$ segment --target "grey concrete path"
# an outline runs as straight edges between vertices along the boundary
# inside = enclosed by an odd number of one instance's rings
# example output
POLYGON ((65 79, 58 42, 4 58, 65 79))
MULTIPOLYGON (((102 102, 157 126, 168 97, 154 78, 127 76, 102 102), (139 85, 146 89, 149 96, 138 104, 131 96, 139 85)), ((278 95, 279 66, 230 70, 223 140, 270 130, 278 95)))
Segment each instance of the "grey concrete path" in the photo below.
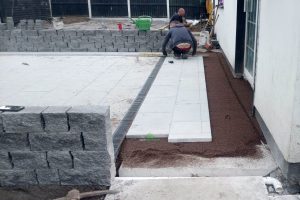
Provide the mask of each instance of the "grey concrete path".
POLYGON ((168 137, 168 142, 210 142, 212 139, 209 113, 206 86, 204 70, 203 58, 199 56, 195 56, 185 60, 177 60, 171 57, 166 58, 150 90, 128 132, 126 136, 128 138, 145 138, 149 137, 158 138, 168 137))
POLYGON ((64 54, 50 53, 34 53, 30 54, 18 53, 6 53, 0 54, 0 105, 48 106, 97 105, 109 104, 111 108, 111 115, 114 131, 125 114, 147 78, 153 69, 159 58, 157 57, 144 57, 139 54, 125 54, 128 56, 121 56, 107 54, 103 53, 99 54, 93 53, 68 53, 64 54))
POLYGON ((262 177, 214 177, 216 178, 208 177, 203 177, 199 178, 116 178, 112 185, 111 189, 121 191, 117 194, 113 195, 107 195, 106 200, 119 200, 123 199, 130 200, 203 200, 215 200, 219 199, 228 200, 268 200, 268 193, 262 177))

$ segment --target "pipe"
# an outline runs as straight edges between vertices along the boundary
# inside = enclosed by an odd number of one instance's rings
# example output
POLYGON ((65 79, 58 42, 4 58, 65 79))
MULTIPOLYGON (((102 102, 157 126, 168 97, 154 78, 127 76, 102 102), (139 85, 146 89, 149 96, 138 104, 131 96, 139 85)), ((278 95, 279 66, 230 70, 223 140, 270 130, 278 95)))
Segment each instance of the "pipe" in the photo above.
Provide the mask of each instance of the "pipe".
POLYGON ((283 187, 280 181, 275 178, 269 177, 264 177, 263 180, 264 178, 264 183, 267 185, 272 185, 277 193, 281 194, 282 192, 283 194, 284 189, 283 191, 283 187))

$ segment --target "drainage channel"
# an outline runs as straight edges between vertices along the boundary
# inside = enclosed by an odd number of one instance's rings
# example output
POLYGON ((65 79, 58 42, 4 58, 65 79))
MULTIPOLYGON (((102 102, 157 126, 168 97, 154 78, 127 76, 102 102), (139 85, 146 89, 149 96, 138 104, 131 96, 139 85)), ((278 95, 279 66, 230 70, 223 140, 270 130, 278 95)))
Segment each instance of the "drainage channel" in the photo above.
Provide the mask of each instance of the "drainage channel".
POLYGON ((129 129, 135 117, 152 85, 161 67, 165 60, 165 57, 161 57, 157 63, 153 70, 147 79, 143 87, 137 96, 129 109, 124 117, 120 123, 120 124, 116 130, 113 135, 113 142, 114 146, 115 158, 117 158, 123 141, 124 140, 129 129))

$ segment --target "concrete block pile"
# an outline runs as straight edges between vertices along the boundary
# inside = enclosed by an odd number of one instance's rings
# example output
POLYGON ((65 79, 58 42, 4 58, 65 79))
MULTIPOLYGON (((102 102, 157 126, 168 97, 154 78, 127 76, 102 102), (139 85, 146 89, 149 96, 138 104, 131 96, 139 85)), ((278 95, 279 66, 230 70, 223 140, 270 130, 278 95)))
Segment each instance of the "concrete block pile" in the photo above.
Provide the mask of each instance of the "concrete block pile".
MULTIPOLYGON (((157 52, 161 50, 162 43, 166 34, 166 31, 149 31, 125 30, 121 31, 115 30, 65 30, 43 29, 36 30, 35 28, 30 28, 35 25, 31 24, 29 29, 29 21, 27 21, 27 29, 4 30, 0 24, 0 43, 2 44, 0 47, 0 51, 5 52, 157 52)), ((21 21, 20 23, 26 23, 21 21)), ((26 25, 20 25, 21 27, 26 25)))
POLYGON ((31 185, 100 185, 109 186, 115 174, 114 156, 110 120, 109 107, 93 106, 77 106, 75 107, 27 107, 23 110, 18 112, 6 112, 0 113, 0 186, 31 185))

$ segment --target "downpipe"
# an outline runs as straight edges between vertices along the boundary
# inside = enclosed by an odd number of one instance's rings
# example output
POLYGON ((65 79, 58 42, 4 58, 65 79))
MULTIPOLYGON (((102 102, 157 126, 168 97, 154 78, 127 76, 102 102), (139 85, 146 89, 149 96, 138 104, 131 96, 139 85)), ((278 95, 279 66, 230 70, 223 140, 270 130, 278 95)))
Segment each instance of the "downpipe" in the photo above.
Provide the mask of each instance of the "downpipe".
POLYGON ((284 190, 283 191, 283 187, 280 181, 275 178, 269 177, 265 177, 263 178, 265 185, 272 185, 277 193, 282 194, 284 190))

